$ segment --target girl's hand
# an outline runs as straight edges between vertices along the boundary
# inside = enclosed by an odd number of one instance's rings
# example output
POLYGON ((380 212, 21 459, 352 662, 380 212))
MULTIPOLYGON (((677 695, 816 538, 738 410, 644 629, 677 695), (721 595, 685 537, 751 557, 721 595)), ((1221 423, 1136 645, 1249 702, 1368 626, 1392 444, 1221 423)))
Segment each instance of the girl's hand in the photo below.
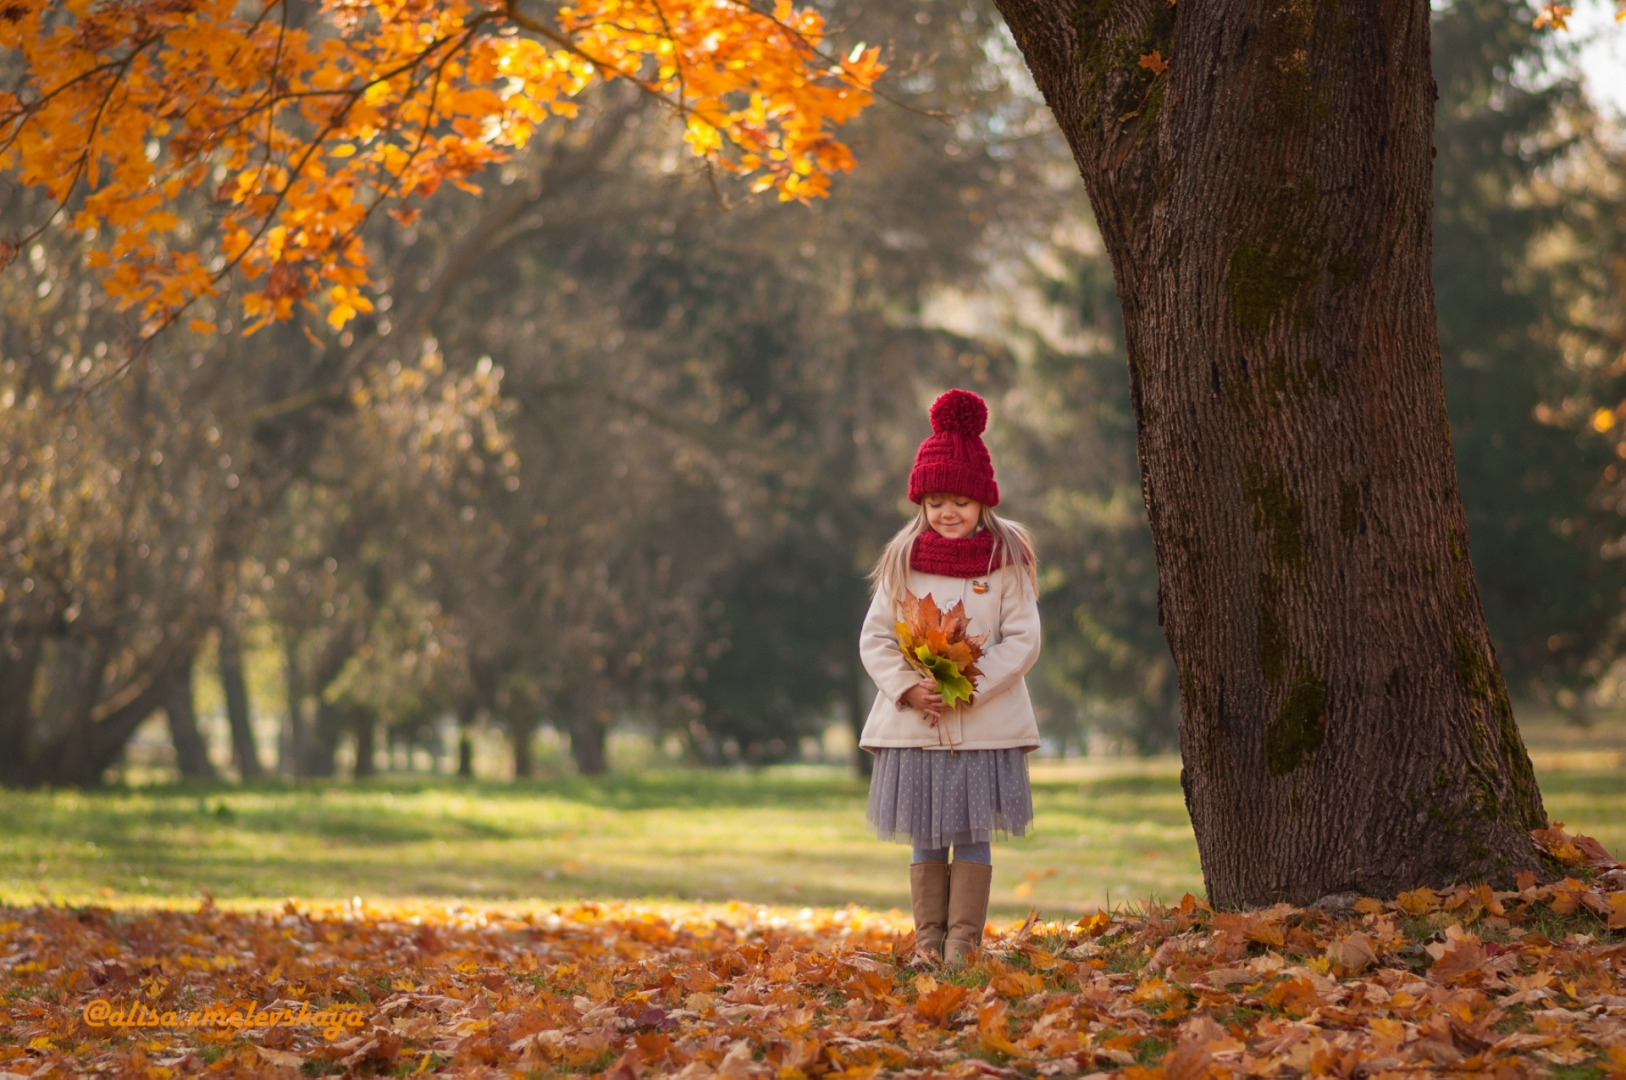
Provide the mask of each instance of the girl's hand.
POLYGON ((924 680, 908 690, 903 696, 904 702, 911 707, 925 712, 933 725, 939 720, 944 709, 944 703, 934 680, 924 680))

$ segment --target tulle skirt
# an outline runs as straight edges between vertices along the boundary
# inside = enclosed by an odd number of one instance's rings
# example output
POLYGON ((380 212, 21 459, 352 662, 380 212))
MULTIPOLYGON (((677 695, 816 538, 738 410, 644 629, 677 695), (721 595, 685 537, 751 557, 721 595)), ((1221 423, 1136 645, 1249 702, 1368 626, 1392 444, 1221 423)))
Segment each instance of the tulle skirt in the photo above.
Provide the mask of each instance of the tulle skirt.
POLYGON ((1025 834, 1032 825, 1033 811, 1026 752, 1020 749, 943 751, 920 748, 881 748, 877 754, 870 785, 867 820, 880 839, 908 843, 921 848, 939 849, 953 845, 1002 840, 1025 834))

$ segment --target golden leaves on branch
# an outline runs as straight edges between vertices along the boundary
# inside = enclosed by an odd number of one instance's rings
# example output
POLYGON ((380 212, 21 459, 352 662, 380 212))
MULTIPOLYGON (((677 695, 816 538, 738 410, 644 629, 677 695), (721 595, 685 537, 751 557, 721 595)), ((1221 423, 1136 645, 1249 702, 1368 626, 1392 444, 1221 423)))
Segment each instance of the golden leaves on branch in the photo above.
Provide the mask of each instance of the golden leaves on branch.
MULTIPOLYGON (((121 307, 140 310, 145 335, 162 328, 236 269, 253 284, 242 295, 250 330, 304 308, 321 312, 335 329, 373 308, 366 293, 371 266, 359 230, 381 205, 409 223, 417 209, 401 205, 450 184, 473 192, 475 174, 519 150, 552 117, 575 117, 578 95, 597 79, 626 78, 676 111, 695 155, 787 200, 825 195, 832 174, 850 170, 853 158, 832 131, 862 111, 883 68, 876 47, 828 58, 822 16, 780 0, 768 11, 730 0, 579 0, 544 23, 495 0, 330 0, 309 20, 291 18, 286 0, 127 0, 118 4, 7 0, 0 22, 0 53, 21 75, 19 92, 0 92, 0 168, 51 195, 70 228, 95 241, 90 260, 121 307)), ((15 256, 19 245, 12 237, 0 246, 0 264, 15 256)))
POLYGON ((1568 20, 1573 14, 1573 6, 1567 3, 1557 2, 1544 2, 1540 4, 1538 13, 1532 24, 1536 28, 1551 27, 1558 31, 1564 31, 1568 29, 1568 20))
MULTIPOLYGON (((1568 21, 1574 14, 1573 4, 1551 0, 1542 0, 1538 6, 1538 13, 1532 24, 1536 29, 1551 27, 1560 32, 1569 30, 1568 21)), ((1626 0, 1616 0, 1615 21, 1626 20, 1626 0)))

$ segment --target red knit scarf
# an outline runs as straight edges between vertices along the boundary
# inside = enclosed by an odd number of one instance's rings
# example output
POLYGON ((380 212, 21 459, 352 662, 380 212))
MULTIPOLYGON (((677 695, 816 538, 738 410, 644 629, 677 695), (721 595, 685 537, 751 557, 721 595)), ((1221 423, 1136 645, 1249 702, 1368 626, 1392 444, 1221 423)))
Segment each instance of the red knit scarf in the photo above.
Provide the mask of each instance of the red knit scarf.
POLYGON ((947 538, 928 528, 916 538, 911 551, 910 566, 915 571, 964 579, 983 577, 1004 564, 1003 551, 995 555, 995 538, 990 532, 982 531, 969 537, 947 538))

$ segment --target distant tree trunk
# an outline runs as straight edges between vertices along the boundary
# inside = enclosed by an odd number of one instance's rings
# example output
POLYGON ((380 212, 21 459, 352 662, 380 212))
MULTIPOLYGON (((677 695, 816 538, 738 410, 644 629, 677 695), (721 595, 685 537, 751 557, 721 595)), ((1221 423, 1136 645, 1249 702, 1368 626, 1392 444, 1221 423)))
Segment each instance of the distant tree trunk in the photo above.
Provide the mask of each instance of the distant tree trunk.
POLYGON ((194 704, 192 669, 190 665, 175 684, 164 705, 172 743, 176 752, 178 769, 183 778, 198 780, 217 780, 217 774, 209 759, 207 743, 199 729, 194 704))
MULTIPOLYGON (((369 620, 358 618, 334 629, 313 665, 301 666, 295 653, 289 652, 290 694, 292 701, 297 685, 300 700, 306 693, 315 698, 314 716, 306 724, 303 710, 290 709, 290 715, 296 722, 292 730, 299 745, 294 757, 299 776, 328 778, 337 774, 336 752, 351 719, 349 706, 329 701, 327 696, 333 685, 365 641, 369 620)), ((367 573, 369 599, 375 602, 382 591, 381 570, 373 563, 367 573)))
POLYGON ((318 699, 310 737, 306 741, 304 754, 300 760, 302 767, 300 776, 318 778, 330 778, 337 774, 336 754, 348 722, 348 711, 344 706, 318 699))
MULTIPOLYGON (((99 766, 94 760, 92 746, 96 707, 106 685, 106 675, 114 644, 113 634, 104 632, 87 642, 60 638, 63 671, 52 691, 59 702, 48 715, 63 717, 60 728, 42 759, 42 778, 55 782, 93 786, 102 782, 104 770, 115 763, 123 748, 122 742, 115 756, 99 766)), ((167 694, 167 687, 147 711, 157 708, 167 694)))
POLYGON ((146 719, 166 704, 176 683, 192 663, 198 645, 195 634, 177 634, 148 656, 144 676, 125 685, 118 693, 104 700, 105 677, 112 638, 103 638, 90 647, 79 649, 74 665, 77 679, 67 696, 61 728, 38 749, 37 756, 27 763, 27 782, 88 786, 100 785, 107 770, 119 761, 131 737, 146 719))
POLYGON ((217 658, 231 736, 234 762, 241 780, 248 782, 259 780, 265 773, 259 758, 252 729, 250 707, 236 630, 229 618, 222 620, 218 629, 217 658))
POLYGON ((595 776, 607 773, 607 740, 609 717, 603 709, 577 708, 570 711, 571 720, 569 726, 571 753, 578 772, 583 775, 595 776))
POLYGON ((1144 491, 1159 566, 1161 619, 1181 683, 1183 782, 1211 902, 1226 907, 1312 900, 1336 891, 1388 896, 1408 887, 1487 879, 1500 883, 1538 865, 1527 831, 1546 822, 1541 800, 1489 639, 1472 571, 1445 410, 1431 277, 1431 7, 1425 0, 1222 0, 1201 4, 1140 0, 996 0, 1074 153, 1114 267, 1124 317, 1144 491))
POLYGON ((1179 736, 1179 705, 1171 696, 1147 693, 1132 704, 1136 722, 1130 733, 1137 755, 1148 756, 1173 751, 1177 747, 1179 736))
POLYGON ((476 706, 471 702, 460 703, 457 713, 458 747, 458 765, 457 776, 471 780, 474 776, 473 761, 472 730, 476 715, 476 706))
POLYGON ((858 777, 867 779, 873 774, 874 756, 857 745, 867 716, 869 703, 866 698, 873 698, 872 688, 861 665, 853 664, 850 678, 846 680, 845 705, 854 740, 854 770, 858 777))
POLYGON ((514 778, 518 780, 530 778, 534 773, 534 765, 531 752, 531 742, 537 727, 537 716, 526 706, 511 705, 506 716, 506 727, 513 755, 514 778))
POLYGON ((296 646, 291 641, 284 646, 284 668, 287 703, 280 734, 278 771, 285 777, 296 777, 302 775, 306 738, 303 703, 305 689, 296 646))
POLYGON ((376 776, 375 757, 376 745, 377 717, 371 709, 359 708, 354 711, 353 722, 356 745, 356 753, 353 774, 354 779, 364 779, 376 776))
POLYGON ((42 640, 37 634, 17 639, 8 635, 0 639, 0 783, 19 784, 26 781, 32 754, 33 697, 42 653, 42 640))

